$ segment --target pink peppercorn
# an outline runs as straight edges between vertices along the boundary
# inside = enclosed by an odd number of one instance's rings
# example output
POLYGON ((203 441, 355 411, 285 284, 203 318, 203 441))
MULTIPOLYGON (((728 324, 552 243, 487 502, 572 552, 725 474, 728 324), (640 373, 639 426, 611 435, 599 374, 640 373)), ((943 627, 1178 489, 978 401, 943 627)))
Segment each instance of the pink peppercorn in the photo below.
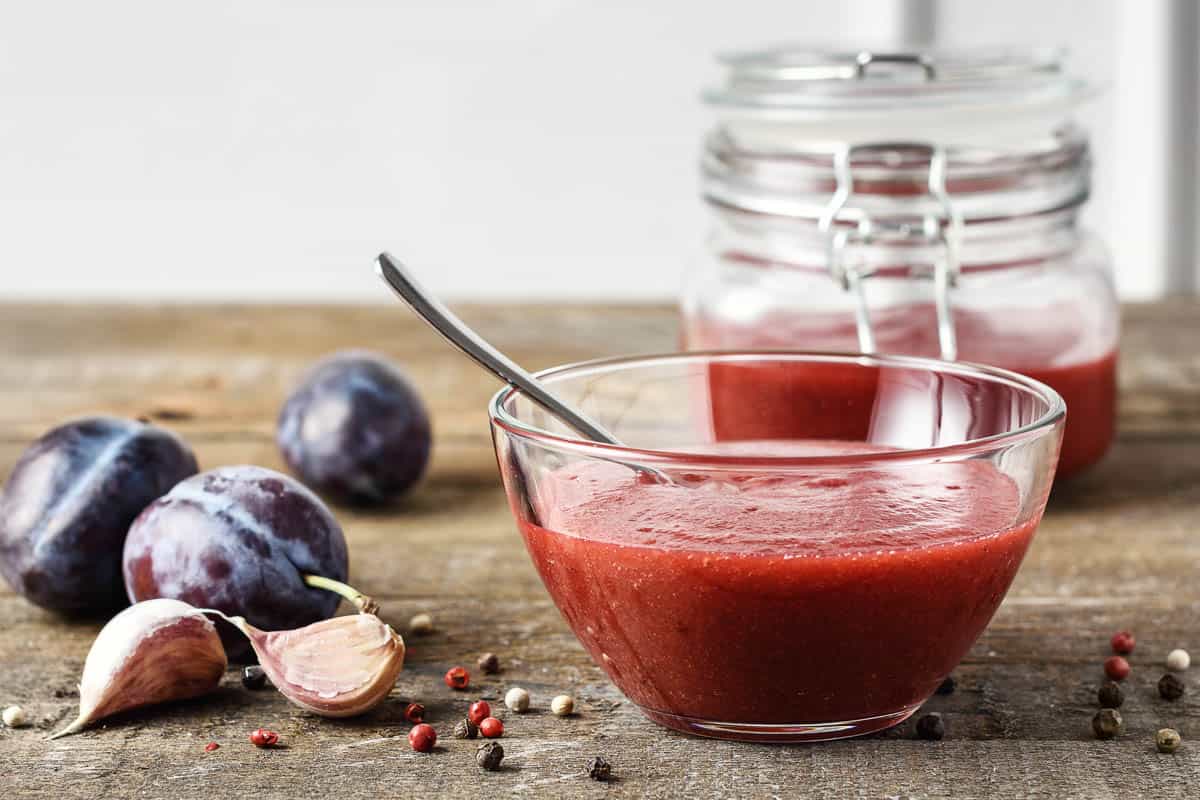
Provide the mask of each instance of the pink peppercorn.
POLYGON ((218 749, 219 749, 220 745, 216 742, 209 742, 205 747, 205 752, 213 752, 218 749))
POLYGON ((1118 654, 1125 655, 1131 654, 1134 650, 1136 642, 1134 635, 1128 631, 1120 631, 1112 636, 1111 645, 1113 652, 1118 654))
POLYGON ((430 752, 436 744, 437 736, 435 729, 430 725, 422 723, 415 726, 411 729, 408 735, 408 740, 413 750, 422 753, 430 752))
POLYGON ((279 739, 278 734, 272 731, 262 728, 258 728, 249 735, 249 741, 257 747, 264 748, 268 748, 277 744, 279 739))
POLYGON ((1127 660, 1120 656, 1113 656, 1104 661, 1104 670, 1106 675, 1111 679, 1115 681, 1122 681, 1130 674, 1131 668, 1127 660))
POLYGON ((408 703, 404 711, 404 716, 407 721, 413 724, 418 724, 424 721, 425 707, 419 703, 408 703))
POLYGON ((458 690, 465 689, 469 683, 469 673, 462 666, 456 666, 445 672, 444 681, 448 687, 458 690))
POLYGON ((491 716, 490 704, 487 701, 481 700, 472 704, 469 708, 467 718, 472 723, 477 726, 485 719, 491 716))
POLYGON ((480 732, 484 737, 489 739, 500 738, 503 734, 504 728, 503 724, 499 719, 492 717, 487 717, 480 722, 478 727, 480 732))

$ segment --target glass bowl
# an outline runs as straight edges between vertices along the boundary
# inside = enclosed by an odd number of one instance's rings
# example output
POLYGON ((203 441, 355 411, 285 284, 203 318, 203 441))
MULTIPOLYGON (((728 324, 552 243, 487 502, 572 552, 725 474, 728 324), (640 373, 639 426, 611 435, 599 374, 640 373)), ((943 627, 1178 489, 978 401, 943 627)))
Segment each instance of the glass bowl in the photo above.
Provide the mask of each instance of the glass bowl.
POLYGON ((623 358, 565 366, 539 373, 558 395, 605 426, 624 446, 582 440, 516 389, 504 388, 490 402, 493 437, 504 486, 523 539, 545 586, 580 642, 616 684, 649 718, 668 727, 699 735, 757 741, 823 740, 870 733, 895 725, 911 715, 960 661, 1000 606, 1044 511, 1061 441, 1066 406, 1053 390, 1029 378, 994 368, 920 358, 776 352, 711 352, 623 358))

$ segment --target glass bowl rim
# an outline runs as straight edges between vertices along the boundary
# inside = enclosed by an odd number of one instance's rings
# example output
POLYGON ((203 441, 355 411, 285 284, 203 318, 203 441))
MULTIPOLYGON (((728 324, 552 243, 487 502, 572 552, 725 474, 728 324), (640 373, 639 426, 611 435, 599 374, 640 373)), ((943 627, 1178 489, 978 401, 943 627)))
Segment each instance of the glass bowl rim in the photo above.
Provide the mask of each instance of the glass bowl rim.
POLYGON ((508 384, 493 395, 488 406, 491 423, 512 434, 551 447, 595 458, 644 464, 737 467, 808 467, 886 462, 931 461, 975 455, 1041 437, 1062 423, 1067 413, 1065 400, 1050 386, 1016 372, 977 363, 911 356, 841 352, 824 352, 778 349, 747 350, 705 350, 617 356, 573 362, 544 369, 533 373, 539 380, 575 377, 661 363, 701 360, 733 363, 768 359, 800 361, 806 363, 838 363, 887 368, 892 367, 981 378, 991 383, 1004 383, 1034 395, 1047 404, 1047 410, 1035 420, 1010 431, 941 446, 819 456, 720 454, 690 451, 641 448, 610 444, 552 432, 520 420, 506 408, 510 401, 524 392, 508 384))

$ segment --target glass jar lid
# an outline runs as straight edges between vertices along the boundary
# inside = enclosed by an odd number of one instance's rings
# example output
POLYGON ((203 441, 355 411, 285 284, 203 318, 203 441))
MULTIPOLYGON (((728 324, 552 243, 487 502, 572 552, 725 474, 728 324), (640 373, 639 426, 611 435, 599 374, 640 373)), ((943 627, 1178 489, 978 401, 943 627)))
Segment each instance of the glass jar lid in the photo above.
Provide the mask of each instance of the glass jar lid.
POLYGON ((928 191, 932 149, 944 153, 944 186, 962 219, 969 222, 1043 213, 1083 203, 1088 193, 1088 144, 1086 134, 1070 121, 1073 108, 1094 93, 1085 81, 1068 73, 1062 49, 980 48, 969 52, 844 50, 779 47, 720 57, 725 73, 724 84, 704 94, 719 120, 706 140, 702 167, 708 200, 734 209, 817 220, 838 188, 837 155, 849 151, 848 166, 853 178, 851 208, 876 216, 936 213, 943 202, 928 191))
POLYGON ((868 134, 862 127, 886 122, 890 138, 905 137, 940 139, 930 132, 978 126, 990 119, 1011 123, 1063 116, 1094 92, 1087 82, 1068 73, 1062 49, 977 49, 969 52, 848 50, 786 46, 719 57, 725 73, 722 85, 704 92, 705 101, 726 119, 806 123, 812 130, 827 126, 836 139, 857 139, 857 133, 868 134))

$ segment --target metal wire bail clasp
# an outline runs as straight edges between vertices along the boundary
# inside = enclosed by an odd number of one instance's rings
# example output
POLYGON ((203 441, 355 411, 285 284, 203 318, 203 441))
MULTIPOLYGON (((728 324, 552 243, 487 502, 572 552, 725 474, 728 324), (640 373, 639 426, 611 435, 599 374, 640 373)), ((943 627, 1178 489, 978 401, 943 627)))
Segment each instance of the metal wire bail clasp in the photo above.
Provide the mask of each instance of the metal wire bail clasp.
POLYGON ((869 244, 879 238, 881 226, 863 209, 847 208, 853 190, 852 160, 858 154, 872 150, 903 148, 908 150, 923 149, 929 153, 928 192, 941 206, 941 214, 926 213, 922 216, 920 230, 910 231, 911 226, 890 224, 888 232, 915 237, 921 242, 940 246, 940 252, 931 265, 939 343, 942 359, 953 360, 957 357, 956 336, 948 292, 956 284, 960 269, 959 247, 963 222, 946 189, 947 156, 944 147, 931 145, 903 143, 899 144, 869 144, 846 146, 834 154, 835 191, 818 224, 827 241, 827 265, 831 276, 846 290, 854 293, 856 302, 856 324, 860 349, 868 354, 876 351, 876 343, 863 282, 875 273, 876 269, 849 262, 848 251, 850 243, 869 244))

